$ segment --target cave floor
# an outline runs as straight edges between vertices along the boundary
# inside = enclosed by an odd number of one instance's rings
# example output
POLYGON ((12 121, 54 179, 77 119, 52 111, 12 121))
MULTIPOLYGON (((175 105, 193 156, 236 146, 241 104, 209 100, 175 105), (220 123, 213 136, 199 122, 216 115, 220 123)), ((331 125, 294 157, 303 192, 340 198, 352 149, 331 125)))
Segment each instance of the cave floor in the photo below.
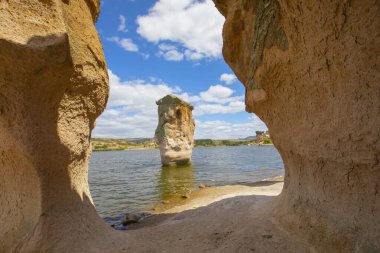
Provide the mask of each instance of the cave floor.
POLYGON ((124 243, 123 251, 128 252, 245 252, 310 252, 311 250, 309 246, 298 238, 291 234, 284 231, 275 223, 273 214, 279 197, 275 196, 255 195, 248 196, 238 196, 221 200, 213 203, 209 205, 177 213, 164 213, 153 216, 139 225, 135 226, 131 226, 131 230, 125 232, 127 236, 124 243))

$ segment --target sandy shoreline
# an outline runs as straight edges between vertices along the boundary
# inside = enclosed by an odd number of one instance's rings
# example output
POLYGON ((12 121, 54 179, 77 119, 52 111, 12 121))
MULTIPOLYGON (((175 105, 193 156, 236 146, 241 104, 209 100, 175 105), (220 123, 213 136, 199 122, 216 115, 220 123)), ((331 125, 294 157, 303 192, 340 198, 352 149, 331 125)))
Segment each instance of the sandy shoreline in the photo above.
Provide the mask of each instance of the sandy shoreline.
POLYGON ((159 210, 153 215, 138 223, 130 225, 128 231, 124 231, 128 236, 125 242, 125 252, 179 252, 183 253, 204 252, 267 252, 275 253, 290 252, 310 252, 310 246, 294 235, 283 230, 273 218, 274 214, 283 185, 281 178, 273 180, 262 181, 248 186, 244 185, 220 186, 204 188, 192 193, 189 198, 179 205, 171 206, 166 209, 159 210))
POLYGON ((151 226, 161 223, 168 217, 172 215, 197 208, 206 206, 219 201, 240 196, 249 196, 253 195, 266 196, 276 196, 281 193, 283 186, 283 177, 274 177, 276 178, 271 178, 258 182, 246 185, 237 185, 215 186, 206 187, 192 192, 189 195, 187 199, 179 199, 165 203, 157 204, 150 212, 152 215, 139 223, 130 225, 129 229, 133 230, 151 226))
POLYGON ((283 177, 276 177, 274 178, 270 178, 263 181, 258 182, 244 185, 240 185, 212 186, 199 189, 188 194, 188 198, 173 202, 164 204, 162 203, 155 206, 152 213, 154 214, 167 213, 176 213, 195 208, 208 205, 214 202, 222 200, 227 198, 231 198, 237 196, 244 196, 258 194, 256 195, 274 196, 279 195, 282 189, 283 185, 283 177))

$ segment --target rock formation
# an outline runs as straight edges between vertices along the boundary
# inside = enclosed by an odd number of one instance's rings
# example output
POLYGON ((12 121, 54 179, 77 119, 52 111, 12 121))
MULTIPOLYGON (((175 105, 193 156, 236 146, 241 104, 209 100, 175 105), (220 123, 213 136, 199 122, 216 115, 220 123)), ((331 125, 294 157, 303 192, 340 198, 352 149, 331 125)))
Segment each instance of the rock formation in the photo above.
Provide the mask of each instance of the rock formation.
POLYGON ((265 143, 264 142, 264 140, 270 140, 270 136, 269 131, 256 131, 256 143, 261 144, 265 143))
POLYGON ((93 24, 99 15, 99 1, 95 0, 66 1, 56 0, 43 1, 39 0, 22 0, 20 1, 1 1, 0 6, 0 203, 0 252, 106 252, 112 241, 110 237, 118 238, 117 234, 103 222, 96 212, 90 195, 87 181, 90 138, 96 117, 103 111, 108 95, 108 76, 102 47, 93 24))
POLYGON ((367 0, 361 1, 328 1, 222 0, 213 0, 226 19, 223 31, 223 55, 246 89, 246 111, 255 113, 267 124, 272 140, 284 160, 286 173, 285 185, 278 208, 276 220, 286 229, 297 233, 311 244, 317 252, 380 252, 380 246, 380 71, 379 67, 380 41, 380 1, 367 0))
MULTIPOLYGON (((379 252, 380 248, 380 98, 379 54, 380 50, 380 1, 370 0, 356 1, 214 0, 220 11, 226 18, 223 34, 224 42, 223 55, 241 82, 245 84, 247 111, 256 113, 268 126, 272 139, 282 156, 286 169, 285 187, 276 208, 276 220, 286 231, 297 234, 314 247, 313 252, 379 252)), ((87 174, 90 138, 95 119, 104 108, 108 93, 107 71, 101 45, 93 24, 99 14, 99 0, 18 0, 20 1, 0 1, 0 252, 124 252, 126 236, 116 232, 102 221, 95 211, 88 188, 87 174)), ((150 230, 157 243, 166 243, 159 234, 161 228, 165 232, 169 225, 150 230)), ((147 243, 141 242, 127 244, 135 252, 147 243)), ((278 249, 282 247, 280 240, 270 244, 278 249)), ((190 243, 192 234, 186 230, 181 237, 187 235, 190 243)), ((179 218, 170 224, 178 224, 179 218)), ((237 238, 246 238, 243 233, 237 238)), ((177 245, 183 240, 178 238, 177 245)))
POLYGON ((194 142, 193 138, 194 134, 195 123, 192 114, 193 106, 192 106, 183 100, 173 95, 167 95, 155 103, 158 105, 158 112, 159 120, 157 128, 155 132, 155 139, 160 150, 162 164, 165 166, 169 166, 187 164, 191 162, 192 150, 194 142))

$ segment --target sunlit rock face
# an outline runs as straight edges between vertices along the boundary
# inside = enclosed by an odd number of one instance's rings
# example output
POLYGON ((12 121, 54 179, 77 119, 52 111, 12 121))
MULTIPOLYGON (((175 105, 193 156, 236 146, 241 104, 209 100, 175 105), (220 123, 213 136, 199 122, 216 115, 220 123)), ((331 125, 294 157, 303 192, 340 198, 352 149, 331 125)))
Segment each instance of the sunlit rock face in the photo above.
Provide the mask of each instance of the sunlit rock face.
POLYGON ((223 53, 226 60, 246 88, 246 110, 257 114, 268 126, 273 141, 284 161, 286 172, 285 185, 278 208, 277 221, 285 228, 298 234, 308 240, 318 252, 380 252, 380 246, 380 73, 379 64, 380 42, 380 6, 378 1, 303 1, 213 0, 226 19, 223 31, 224 46, 223 53))
POLYGON ((98 35, 93 25, 99 13, 99 0, 81 0, 71 1, 51 0, 47 1, 35 0, 20 0, 18 1, 1 1, 0 6, 0 222, 0 252, 107 252, 108 247, 112 242, 109 235, 115 233, 97 216, 89 191, 87 179, 90 138, 95 119, 103 110, 108 96, 108 76, 102 48, 98 35))
POLYGON ((171 166, 187 164, 191 162, 192 150, 194 142, 193 138, 194 136, 195 123, 192 114, 193 106, 192 106, 183 100, 173 95, 168 95, 156 102, 158 106, 158 112, 159 120, 157 128, 155 132, 155 139, 160 150, 162 164, 165 166, 171 166))

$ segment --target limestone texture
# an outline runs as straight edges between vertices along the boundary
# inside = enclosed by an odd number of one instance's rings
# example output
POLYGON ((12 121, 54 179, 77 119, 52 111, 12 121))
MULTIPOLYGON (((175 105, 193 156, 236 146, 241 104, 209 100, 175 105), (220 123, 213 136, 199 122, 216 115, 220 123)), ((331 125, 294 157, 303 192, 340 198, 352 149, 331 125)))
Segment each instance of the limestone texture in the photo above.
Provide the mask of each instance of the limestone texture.
POLYGON ((68 1, 54 0, 18 0, 14 1, 0 1, 0 225, 0 252, 106 252, 112 242, 111 235, 117 239, 117 234, 103 222, 96 212, 90 194, 87 180, 90 137, 96 117, 103 111, 108 97, 108 75, 102 47, 96 31, 93 25, 99 14, 99 1, 95 0, 68 1))
POLYGON ((218 9, 227 18, 223 30, 223 56, 246 88, 246 110, 257 114, 267 124, 273 142, 283 158, 286 172, 285 185, 276 209, 276 221, 286 230, 297 234, 311 245, 311 252, 380 252, 380 72, 380 1, 365 0, 361 1, 312 1, 298 0, 294 1, 254 0, 214 0, 218 9))
POLYGON ((161 159, 163 166, 169 166, 182 165, 191 163, 192 151, 194 143, 194 138, 195 122, 192 115, 193 106, 181 99, 173 95, 167 95, 155 103, 158 105, 158 115, 159 121, 155 133, 155 140, 160 150, 161 159))
POLYGON ((270 139, 270 135, 269 131, 256 131, 256 138, 255 142, 258 144, 264 144, 264 140, 266 140, 270 139))
MULTIPOLYGON (((125 235, 112 229, 97 215, 89 190, 87 178, 91 131, 94 127, 96 117, 103 111, 108 97, 108 76, 102 48, 94 24, 99 14, 100 1, 93 0, 1 0, 0 8, 0 252, 168 252, 172 251, 229 252, 380 252, 380 73, 379 69, 380 41, 380 1, 327 0, 317 1, 295 0, 214 0, 221 13, 226 17, 223 33, 223 56, 246 88, 246 110, 257 114, 268 125, 272 140, 284 160, 286 173, 284 190, 279 197, 249 196, 246 200, 235 198, 190 212, 181 213, 168 222, 125 235), (231 210, 236 212, 231 220, 231 210)), ((194 128, 190 107, 185 110, 189 129, 194 128)), ((171 122, 181 122, 172 114, 167 119, 171 122)))

